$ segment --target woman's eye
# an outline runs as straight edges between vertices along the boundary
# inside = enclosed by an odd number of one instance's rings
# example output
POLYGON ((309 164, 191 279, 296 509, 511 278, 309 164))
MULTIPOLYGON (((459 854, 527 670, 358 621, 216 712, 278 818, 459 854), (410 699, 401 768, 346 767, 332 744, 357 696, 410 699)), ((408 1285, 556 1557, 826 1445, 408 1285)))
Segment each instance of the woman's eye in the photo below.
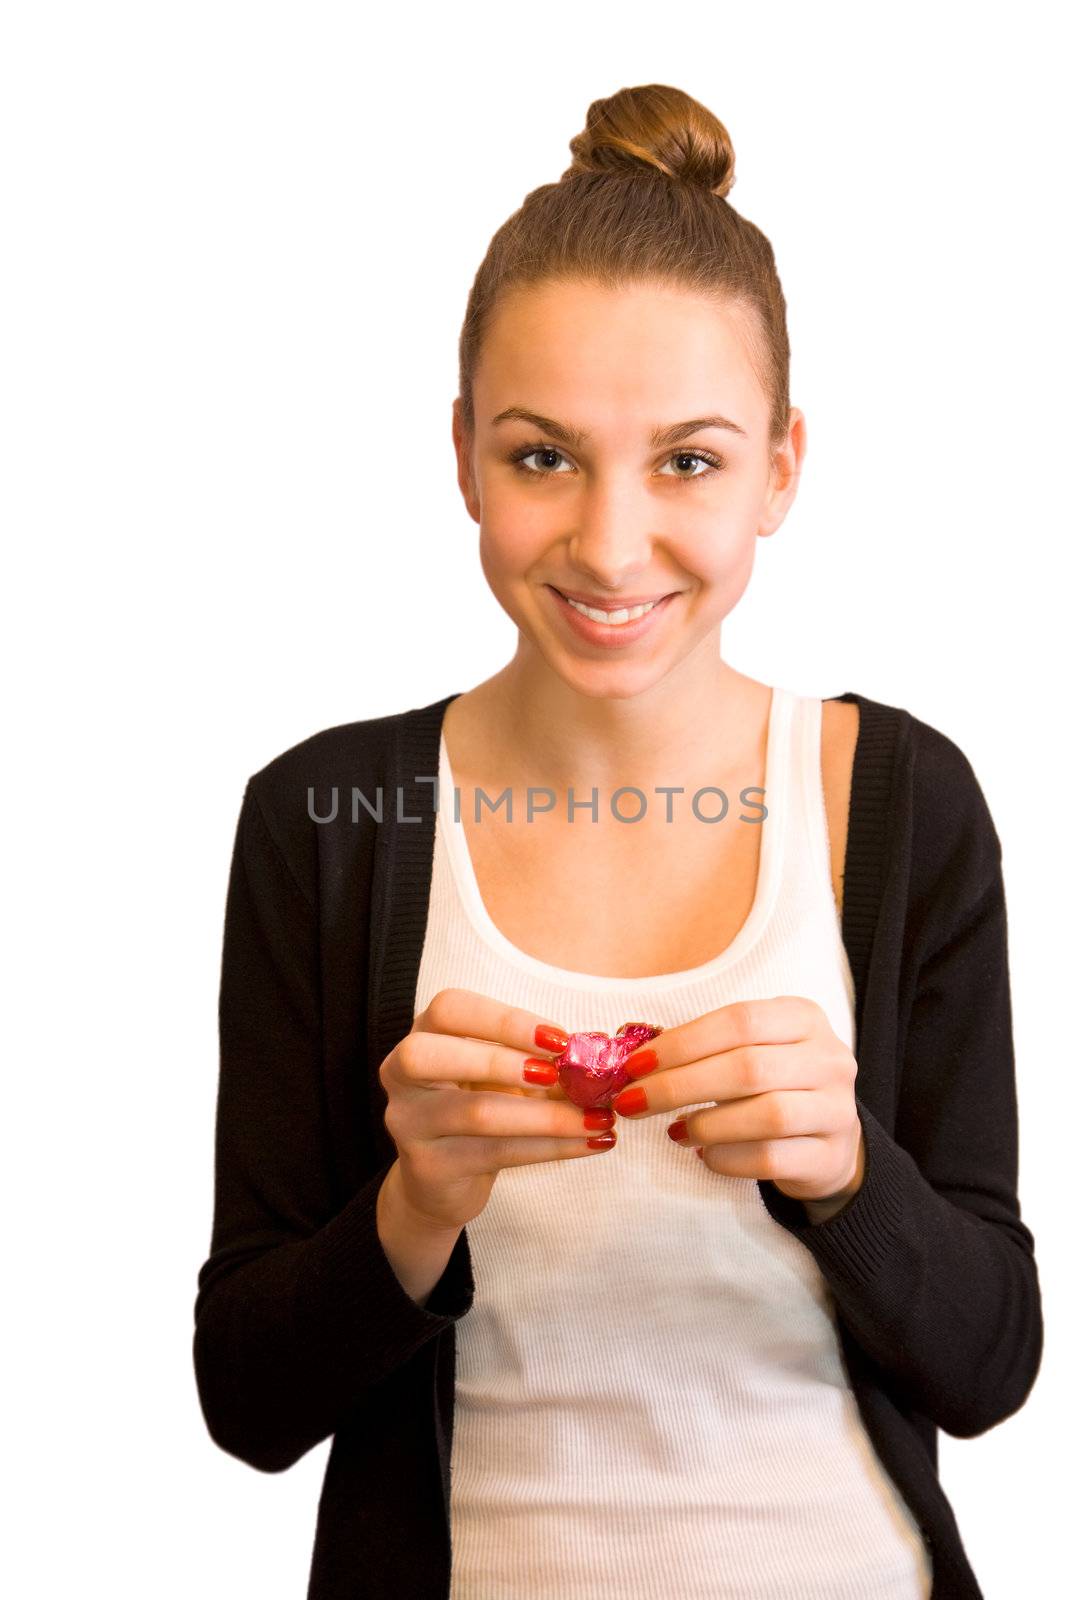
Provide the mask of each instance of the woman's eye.
POLYGON ((565 462, 566 458, 555 447, 525 445, 512 452, 509 458, 520 471, 543 477, 560 474, 556 471, 557 464, 565 462), (527 466, 526 462, 534 457, 549 458, 547 466, 527 466))
MULTIPOLYGON (((687 450, 674 453, 669 459, 672 463, 676 461, 702 466, 711 472, 721 470, 723 464, 720 458, 708 452, 697 450, 687 450)), ((686 478, 706 476, 705 471, 697 471, 687 470, 677 474, 668 474, 686 478)))

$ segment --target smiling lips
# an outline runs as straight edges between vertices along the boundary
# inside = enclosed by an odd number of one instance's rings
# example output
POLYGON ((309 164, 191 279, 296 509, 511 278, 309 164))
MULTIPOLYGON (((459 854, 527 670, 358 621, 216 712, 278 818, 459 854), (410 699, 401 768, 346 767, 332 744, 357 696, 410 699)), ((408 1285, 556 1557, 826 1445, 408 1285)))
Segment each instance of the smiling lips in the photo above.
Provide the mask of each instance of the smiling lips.
POLYGON ((632 603, 625 607, 616 607, 609 610, 588 606, 567 597, 553 586, 548 584, 548 589, 572 632, 585 642, 601 648, 622 648, 636 642, 657 625, 676 597, 677 592, 669 593, 643 605, 632 603))

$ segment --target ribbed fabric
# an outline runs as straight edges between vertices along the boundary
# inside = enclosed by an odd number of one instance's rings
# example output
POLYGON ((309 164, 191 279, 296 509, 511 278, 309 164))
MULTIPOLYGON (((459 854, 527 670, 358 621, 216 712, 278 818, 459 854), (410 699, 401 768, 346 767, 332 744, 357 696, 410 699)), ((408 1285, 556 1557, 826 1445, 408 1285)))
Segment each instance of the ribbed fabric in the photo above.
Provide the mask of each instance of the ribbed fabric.
MULTIPOLYGON (((608 1594, 659 1600, 926 1600, 932 1571, 921 1533, 866 1435, 842 1360, 832 1299, 811 1254, 769 1215, 756 1182, 718 1175, 665 1136, 674 1111, 617 1123, 618 1146, 607 1155, 506 1169, 496 1177, 489 1204, 467 1228, 477 1295, 457 1327, 455 1414, 451 1472, 452 1600, 603 1600, 608 1594)), ((834 903, 820 765, 821 702, 775 686, 770 710, 757 885, 750 915, 727 949, 700 967, 664 975, 619 979, 558 969, 519 950, 492 923, 479 891, 463 827, 475 825, 470 796, 460 796, 458 818, 447 746, 439 743, 440 795, 426 933, 416 991, 416 1011, 447 985, 475 989, 577 1029, 614 1029, 633 1017, 672 1027, 738 999, 796 992, 818 1000, 839 1036, 854 1046, 853 985, 834 903)))

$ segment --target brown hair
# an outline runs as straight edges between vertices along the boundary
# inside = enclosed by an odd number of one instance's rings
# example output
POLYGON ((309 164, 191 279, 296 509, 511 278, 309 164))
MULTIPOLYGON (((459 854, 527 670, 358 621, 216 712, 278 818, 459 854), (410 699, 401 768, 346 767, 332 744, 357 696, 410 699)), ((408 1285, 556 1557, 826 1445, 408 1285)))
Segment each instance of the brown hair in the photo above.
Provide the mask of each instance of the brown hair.
POLYGON ((558 181, 532 190, 495 233, 470 290, 459 348, 461 410, 468 440, 473 434, 472 378, 493 310, 507 290, 553 279, 583 279, 614 289, 635 281, 660 281, 741 304, 754 314, 762 336, 750 339, 750 354, 770 402, 769 448, 780 445, 789 429, 789 350, 785 303, 771 246, 763 233, 725 200, 734 180, 734 148, 724 125, 705 107, 678 88, 655 84, 623 89, 590 105, 584 130, 569 142, 573 161, 558 181))

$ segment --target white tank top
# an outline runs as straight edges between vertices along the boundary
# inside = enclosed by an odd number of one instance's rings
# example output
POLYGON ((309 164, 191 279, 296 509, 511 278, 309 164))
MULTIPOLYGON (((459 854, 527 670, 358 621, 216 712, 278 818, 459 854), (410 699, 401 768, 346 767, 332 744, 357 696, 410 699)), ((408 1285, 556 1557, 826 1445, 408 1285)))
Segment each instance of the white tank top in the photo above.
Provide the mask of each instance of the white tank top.
MULTIPOLYGON (((756 1181, 719 1175, 665 1136, 673 1111, 617 1123, 618 1147, 604 1154, 502 1170, 482 1213, 467 1225, 475 1285, 473 1308, 456 1323, 456 1379, 451 1491, 452 1600, 840 1600, 928 1600, 930 1559, 910 1511, 874 1451, 846 1374, 832 1299, 812 1255, 766 1211, 756 1181)), ((634 979, 581 974, 537 960, 514 946, 491 922, 477 886, 442 731, 432 877, 415 1008, 449 985, 487 993, 578 1032, 644 1019, 667 1029, 740 998, 804 994, 821 1004, 837 1034, 854 1048, 854 989, 832 889, 820 756, 822 701, 775 686, 770 709, 757 887, 749 917, 727 950, 697 968, 634 979)), ((472 795, 461 795, 461 813, 474 818, 472 795)))

